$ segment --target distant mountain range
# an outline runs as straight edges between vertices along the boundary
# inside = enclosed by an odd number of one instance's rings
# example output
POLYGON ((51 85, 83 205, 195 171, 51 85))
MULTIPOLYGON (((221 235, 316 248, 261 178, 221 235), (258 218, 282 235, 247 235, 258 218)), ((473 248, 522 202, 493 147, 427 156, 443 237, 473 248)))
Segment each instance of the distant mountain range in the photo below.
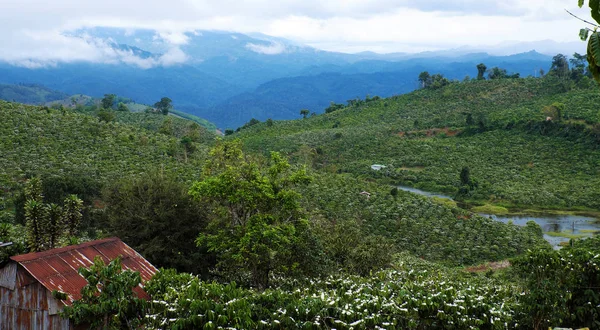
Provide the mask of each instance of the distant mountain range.
POLYGON ((107 93, 114 93, 141 103, 152 104, 164 96, 170 97, 177 108, 212 121, 222 128, 236 128, 251 119, 290 119, 299 117, 299 111, 304 108, 319 113, 331 102, 344 103, 349 99, 363 98, 368 94, 384 97, 409 92, 418 87, 417 77, 420 72, 441 73, 451 79, 462 79, 467 75, 476 76, 476 64, 483 62, 490 68, 496 66, 524 76, 537 74, 540 69, 548 70, 552 56, 532 51, 510 56, 497 56, 460 49, 440 52, 379 54, 368 52, 349 54, 323 51, 286 40, 258 34, 249 35, 215 31, 198 31, 177 36, 178 40, 173 41, 173 36, 161 36, 150 30, 129 31, 111 28, 94 28, 72 32, 72 36, 101 42, 123 57, 121 61, 106 63, 59 63, 41 68, 26 68, 0 62, 0 83, 11 84, 19 83, 40 84, 67 94, 85 94, 97 97, 107 93))

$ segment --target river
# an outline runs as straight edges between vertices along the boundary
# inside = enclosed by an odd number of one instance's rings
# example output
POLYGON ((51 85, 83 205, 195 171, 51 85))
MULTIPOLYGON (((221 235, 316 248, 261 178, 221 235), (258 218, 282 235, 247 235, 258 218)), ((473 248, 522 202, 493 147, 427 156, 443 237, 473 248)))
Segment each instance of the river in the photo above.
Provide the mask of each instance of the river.
MULTIPOLYGON (((488 217, 494 220, 506 223, 512 222, 516 225, 525 226, 528 221, 532 220, 539 224, 544 232, 544 238, 555 248, 559 248, 561 242, 568 242, 569 238, 557 236, 551 236, 546 233, 553 232, 571 231, 570 234, 580 234, 591 235, 590 231, 596 231, 600 232, 600 224, 594 222, 598 219, 590 217, 571 215, 540 214, 496 215, 479 213, 481 216, 488 217)), ((427 192, 416 188, 403 186, 398 186, 398 189, 429 197, 438 197, 452 200, 451 196, 435 193, 427 192)))

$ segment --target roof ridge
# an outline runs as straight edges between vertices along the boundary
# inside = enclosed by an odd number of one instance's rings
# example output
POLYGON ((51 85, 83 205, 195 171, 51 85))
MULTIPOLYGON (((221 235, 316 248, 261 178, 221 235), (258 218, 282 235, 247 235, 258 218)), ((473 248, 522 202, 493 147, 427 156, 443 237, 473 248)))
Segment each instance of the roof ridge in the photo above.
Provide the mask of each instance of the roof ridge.
POLYGON ((99 240, 90 241, 82 243, 82 244, 66 246, 67 247, 57 248, 40 252, 37 252, 20 255, 10 257, 9 259, 19 263, 29 261, 59 254, 65 252, 81 248, 99 245, 105 243, 120 240, 118 237, 112 237, 99 240))

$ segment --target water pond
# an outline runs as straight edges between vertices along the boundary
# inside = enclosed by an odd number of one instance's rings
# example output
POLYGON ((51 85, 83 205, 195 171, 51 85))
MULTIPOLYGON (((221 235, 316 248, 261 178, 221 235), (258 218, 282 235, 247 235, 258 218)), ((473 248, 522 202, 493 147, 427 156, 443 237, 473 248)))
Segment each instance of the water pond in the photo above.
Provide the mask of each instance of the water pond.
MULTIPOLYGON (((590 217, 571 215, 539 214, 497 215, 478 213, 482 216, 488 217, 494 220, 506 223, 511 222, 516 225, 525 226, 527 222, 532 220, 541 226, 544 232, 544 237, 553 247, 558 248, 561 242, 568 242, 569 238, 561 236, 550 235, 547 233, 558 233, 565 232, 572 235, 591 235, 595 232, 600 232, 600 224, 595 222, 597 219, 590 217)), ((399 189, 429 197, 437 197, 441 198, 452 199, 452 197, 446 195, 428 192, 415 188, 403 186, 398 186, 399 189)))

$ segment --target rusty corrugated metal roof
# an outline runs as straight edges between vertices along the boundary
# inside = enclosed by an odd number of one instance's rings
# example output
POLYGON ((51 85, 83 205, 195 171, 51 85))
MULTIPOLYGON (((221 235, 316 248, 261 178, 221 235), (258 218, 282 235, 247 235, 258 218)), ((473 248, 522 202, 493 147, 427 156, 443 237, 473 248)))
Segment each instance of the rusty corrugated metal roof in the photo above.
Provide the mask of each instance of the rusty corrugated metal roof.
MULTIPOLYGON (((71 246, 40 252, 14 256, 9 259, 18 263, 49 291, 57 290, 68 294, 68 299, 64 303, 70 305, 73 301, 81 298, 80 290, 88 283, 78 272, 79 267, 89 267, 96 256, 100 256, 105 263, 121 255, 123 268, 139 272, 143 281, 148 281, 158 270, 146 260, 142 256, 119 239, 117 237, 93 241, 71 246)), ((147 294, 139 287, 134 289, 140 298, 148 298, 147 294)))

